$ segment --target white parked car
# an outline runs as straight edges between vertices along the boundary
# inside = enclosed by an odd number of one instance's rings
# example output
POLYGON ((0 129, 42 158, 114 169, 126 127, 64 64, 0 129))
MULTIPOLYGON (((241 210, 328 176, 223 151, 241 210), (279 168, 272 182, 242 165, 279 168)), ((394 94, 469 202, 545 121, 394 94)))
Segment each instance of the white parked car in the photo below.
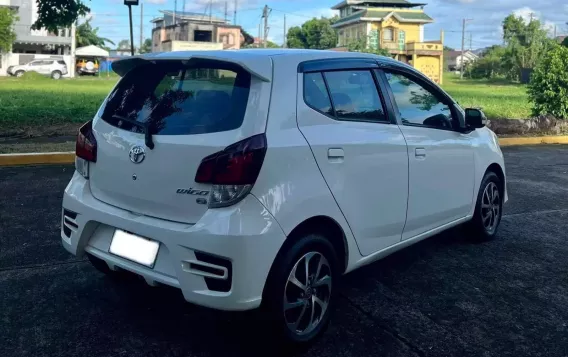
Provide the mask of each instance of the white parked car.
POLYGON ((239 51, 174 52, 135 57, 114 62, 113 69, 123 77, 104 102, 95 117, 79 130, 76 154, 76 171, 64 193, 61 237, 65 249, 78 256, 87 255, 96 268, 110 275, 122 269, 143 277, 151 286, 160 283, 179 288, 188 302, 223 310, 266 309, 277 332, 293 343, 308 342, 324 331, 333 301, 337 298, 339 276, 463 222, 475 238, 492 238, 496 233, 507 196, 504 160, 495 134, 484 126, 482 111, 462 108, 439 87, 414 69, 392 59, 365 54, 302 50, 243 50, 239 51))
POLYGON ((45 75, 57 80, 68 73, 67 65, 64 60, 55 58, 47 58, 43 59, 36 59, 28 63, 23 65, 11 66, 7 68, 7 73, 13 76, 19 77, 23 76, 27 72, 34 72, 45 75))

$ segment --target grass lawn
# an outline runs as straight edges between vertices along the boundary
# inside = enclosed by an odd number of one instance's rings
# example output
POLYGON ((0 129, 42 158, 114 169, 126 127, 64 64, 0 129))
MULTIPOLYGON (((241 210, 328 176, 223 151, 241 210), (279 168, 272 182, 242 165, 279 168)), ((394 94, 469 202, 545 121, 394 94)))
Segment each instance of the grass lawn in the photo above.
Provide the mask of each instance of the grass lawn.
MULTIPOLYGON (((32 76, 27 78, 0 77, 0 136, 21 135, 41 136, 46 135, 73 135, 78 125, 91 119, 106 96, 116 82, 116 75, 109 78, 85 77, 74 79, 53 80, 46 77, 32 76)), ((531 104, 528 100, 525 86, 503 82, 482 80, 461 80, 453 74, 446 74, 444 88, 449 93, 464 107, 481 107, 489 118, 530 118, 531 104)))
POLYGON ((85 122, 91 119, 108 93, 116 82, 117 78, 110 78, 84 77, 72 79, 53 80, 47 77, 35 77, 31 78, 0 77, 0 136, 5 136, 11 133, 18 133, 22 130, 35 132, 39 127, 65 127, 85 122))
POLYGON ((463 107, 480 107, 484 111, 488 118, 526 119, 531 117, 532 102, 530 103, 527 95, 526 86, 502 80, 472 80, 468 79, 460 80, 458 75, 446 73, 444 77, 444 84, 441 86, 463 107))

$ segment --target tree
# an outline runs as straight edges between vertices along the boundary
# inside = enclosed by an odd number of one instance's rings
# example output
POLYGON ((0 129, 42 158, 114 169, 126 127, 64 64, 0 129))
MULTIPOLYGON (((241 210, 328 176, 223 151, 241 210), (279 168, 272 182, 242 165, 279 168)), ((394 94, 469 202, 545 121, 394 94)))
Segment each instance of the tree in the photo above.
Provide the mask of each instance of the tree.
POLYGON ((533 115, 544 115, 549 114, 559 118, 568 119, 568 70, 568 48, 557 44, 553 49, 548 52, 536 67, 532 75, 528 90, 530 100, 534 103, 533 115))
POLYGON ((447 46, 443 46, 443 51, 455 51, 455 49, 451 47, 447 46))
POLYGON ((307 48, 307 45, 305 37, 303 32, 302 31, 301 27, 296 26, 288 29, 287 37, 286 39, 288 48, 307 48))
POLYGON ((52 32, 56 32, 61 28, 69 27, 77 20, 79 16, 85 16, 90 12, 90 8, 86 6, 83 0, 36 0, 38 8, 37 10, 38 18, 32 26, 32 29, 39 29, 44 28, 52 32))
POLYGON ((473 63, 470 68, 470 76, 473 78, 488 78, 504 77, 508 76, 509 66, 503 59, 507 57, 507 50, 505 47, 494 45, 485 50, 483 56, 473 63))
POLYGON ((16 12, 11 9, 7 7, 0 7, 0 53, 7 52, 11 49, 12 45, 16 39, 16 34, 14 30, 14 24, 18 19, 16 12))
POLYGON ((329 19, 323 17, 320 19, 315 19, 309 20, 302 25, 302 30, 304 34, 306 39, 306 43, 310 49, 325 49, 335 47, 337 44, 337 35, 335 31, 331 26, 329 19))
POLYGON ((76 39, 78 47, 93 45, 101 47, 105 47, 106 43, 114 44, 114 42, 110 39, 98 36, 98 32, 99 28, 92 28, 90 23, 91 19, 89 19, 77 26, 76 31, 76 39))
POLYGON ((523 70, 529 70, 534 68, 544 56, 547 51, 551 48, 553 41, 547 38, 547 32, 543 27, 539 20, 532 20, 528 23, 521 17, 517 17, 512 14, 503 19, 503 37, 507 49, 505 62, 511 67, 511 70, 515 71, 520 75, 523 70))
POLYGON ((319 19, 314 18, 305 22, 301 27, 293 27, 288 30, 287 39, 287 47, 292 48, 328 49, 336 46, 337 42, 337 35, 335 31, 331 26, 332 23, 330 19, 323 17, 319 19))
POLYGON ((130 41, 126 39, 124 39, 118 42, 118 49, 130 49, 130 41))
POLYGON ((374 49, 368 46, 368 40, 363 39, 359 39, 354 41, 349 42, 348 46, 348 50, 351 52, 359 52, 368 53, 385 56, 389 56, 390 58, 390 54, 388 50, 379 48, 378 49, 374 49))
POLYGON ((152 40, 149 38, 143 42, 143 43, 140 48, 140 53, 148 53, 152 52, 152 40))
POLYGON ((568 47, 568 36, 566 36, 562 42, 561 45, 565 47, 568 47))

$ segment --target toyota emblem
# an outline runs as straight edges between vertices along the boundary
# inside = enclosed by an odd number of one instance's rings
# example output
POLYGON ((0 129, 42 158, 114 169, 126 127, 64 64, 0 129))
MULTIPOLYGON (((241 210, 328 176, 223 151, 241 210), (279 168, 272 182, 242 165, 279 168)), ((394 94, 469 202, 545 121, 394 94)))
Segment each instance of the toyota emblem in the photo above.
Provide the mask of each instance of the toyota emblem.
POLYGON ((138 164, 144 161, 145 157, 145 150, 143 147, 139 146, 135 146, 130 150, 129 155, 129 157, 132 162, 136 164, 138 164))

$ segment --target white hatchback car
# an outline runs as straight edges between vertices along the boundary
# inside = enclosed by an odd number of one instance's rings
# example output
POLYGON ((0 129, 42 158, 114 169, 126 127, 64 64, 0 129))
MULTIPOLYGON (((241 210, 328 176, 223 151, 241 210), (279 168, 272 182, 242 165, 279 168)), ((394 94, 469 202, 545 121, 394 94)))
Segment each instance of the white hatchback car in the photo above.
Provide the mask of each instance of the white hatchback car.
POLYGON ((174 52, 133 57, 115 62, 112 67, 122 77, 91 121, 81 127, 76 146, 76 171, 64 193, 61 237, 65 249, 79 257, 86 253, 95 267, 109 275, 123 269, 143 277, 150 285, 165 284, 181 289, 186 301, 220 310, 243 310, 265 307, 279 333, 292 342, 308 342, 324 330, 336 295, 339 276, 465 221, 476 238, 492 238, 496 233, 507 196, 503 156, 496 135, 484 126, 482 111, 462 108, 438 86, 411 67, 388 58, 365 54, 302 50, 245 50, 203 52, 174 52))

